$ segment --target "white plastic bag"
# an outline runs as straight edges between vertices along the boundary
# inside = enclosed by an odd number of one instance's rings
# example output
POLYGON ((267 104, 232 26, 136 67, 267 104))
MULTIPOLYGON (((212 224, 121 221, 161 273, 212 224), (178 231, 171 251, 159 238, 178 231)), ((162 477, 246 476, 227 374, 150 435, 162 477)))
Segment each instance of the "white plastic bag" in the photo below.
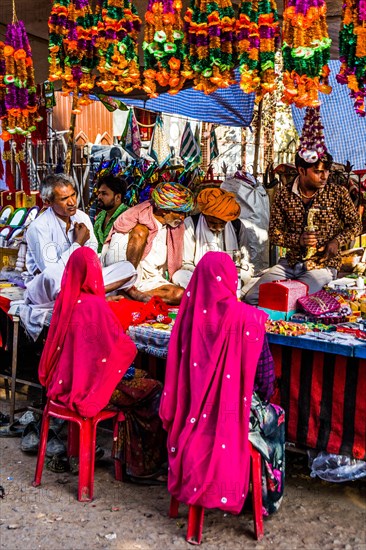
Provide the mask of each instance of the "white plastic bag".
POLYGON ((239 178, 229 178, 222 183, 221 188, 227 191, 234 193, 241 208, 240 219, 246 230, 246 246, 248 250, 250 262, 254 265, 255 274, 269 267, 269 248, 268 233, 270 210, 269 198, 263 185, 255 181, 253 176, 248 175, 248 179, 253 181, 253 185, 239 178))
POLYGON ((366 462, 362 460, 353 459, 349 456, 332 454, 321 452, 313 459, 311 454, 308 450, 309 462, 311 469, 310 477, 314 477, 318 476, 322 480, 330 482, 343 482, 356 480, 366 476, 366 462))

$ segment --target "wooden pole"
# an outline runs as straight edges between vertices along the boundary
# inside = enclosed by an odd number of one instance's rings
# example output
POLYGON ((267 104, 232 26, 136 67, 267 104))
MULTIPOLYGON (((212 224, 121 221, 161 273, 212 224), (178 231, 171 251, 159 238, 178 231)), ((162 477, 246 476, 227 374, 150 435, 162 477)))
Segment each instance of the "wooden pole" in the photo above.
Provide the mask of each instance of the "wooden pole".
POLYGON ((247 172, 246 168, 246 164, 247 150, 246 151, 247 144, 246 131, 246 127, 242 128, 241 129, 241 162, 242 170, 247 172))
POLYGON ((72 162, 72 158, 74 142, 74 138, 76 122, 76 114, 73 112, 77 105, 77 91, 75 91, 73 97, 72 105, 72 109, 70 117, 70 122, 68 135, 68 139, 66 155, 65 162, 65 173, 71 176, 72 162))
POLYGON ((253 175, 256 179, 257 177, 258 171, 259 155, 261 132, 261 124, 262 112, 263 100, 261 100, 258 105, 257 120, 255 139, 254 155, 253 168, 253 175))

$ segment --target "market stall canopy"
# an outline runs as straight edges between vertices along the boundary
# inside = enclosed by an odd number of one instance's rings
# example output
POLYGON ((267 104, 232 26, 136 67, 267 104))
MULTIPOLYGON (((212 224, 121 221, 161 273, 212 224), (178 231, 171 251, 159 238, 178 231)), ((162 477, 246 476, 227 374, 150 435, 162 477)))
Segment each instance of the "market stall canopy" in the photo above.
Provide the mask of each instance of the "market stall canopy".
MULTIPOLYGON (((48 75, 48 19, 51 8, 51 4, 50 0, 15 0, 17 16, 24 21, 32 49, 35 69, 36 82, 41 82, 47 79, 48 75)), ((338 59, 338 34, 340 26, 342 3, 340 0, 326 0, 328 13, 327 17, 329 29, 329 33, 332 39, 331 55, 332 59, 338 59)), ((0 0, 0 39, 4 37, 6 25, 12 20, 12 0, 0 0)), ((142 20, 146 11, 147 5, 147 0, 134 0, 135 5, 142 20)), ((283 0, 278 1, 278 10, 281 17, 283 9, 283 0)), ((183 0, 183 11, 189 3, 189 0, 183 0)), ((142 49, 140 53, 141 65, 142 63, 142 49)), ((143 29, 140 35, 142 44, 143 29)), ((234 0, 234 4, 239 4, 238 0, 234 0)))
POLYGON ((211 94, 206 95, 191 88, 182 90, 176 95, 171 95, 168 93, 162 93, 157 98, 151 99, 147 99, 130 98, 126 96, 120 97, 126 104, 156 112, 161 112, 185 116, 192 119, 228 126, 237 127, 245 127, 249 126, 252 120, 254 106, 255 94, 244 94, 237 83, 225 89, 220 89, 211 94))

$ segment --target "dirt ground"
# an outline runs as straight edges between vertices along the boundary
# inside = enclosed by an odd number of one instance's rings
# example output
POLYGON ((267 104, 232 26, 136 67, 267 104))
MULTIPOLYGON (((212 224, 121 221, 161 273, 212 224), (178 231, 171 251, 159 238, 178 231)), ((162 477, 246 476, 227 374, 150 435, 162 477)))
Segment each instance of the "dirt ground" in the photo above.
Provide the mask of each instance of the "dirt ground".
MULTIPOLYGON (((44 469, 41 487, 33 488, 31 484, 35 472, 36 456, 21 452, 19 438, 0 438, 0 484, 5 488, 5 496, 0 502, 0 548, 10 550, 50 549, 54 550, 109 549, 114 550, 183 549, 192 548, 184 540, 187 522, 187 507, 182 506, 177 520, 168 518, 169 495, 165 486, 142 486, 115 481, 110 452, 112 433, 101 429, 97 441, 106 451, 104 458, 96 465, 94 499, 92 503, 79 503, 76 498, 78 478, 70 473, 56 474, 44 469)), ((265 521, 265 535, 261 542, 254 541, 251 512, 236 517, 217 510, 206 511, 202 545, 203 550, 224 549, 286 550, 303 549, 315 550, 322 549, 366 550, 366 480, 337 484, 310 478, 306 455, 286 453, 286 485, 283 503, 278 513, 265 521)), ((0 399, 0 410, 6 413, 7 403, 0 399)))

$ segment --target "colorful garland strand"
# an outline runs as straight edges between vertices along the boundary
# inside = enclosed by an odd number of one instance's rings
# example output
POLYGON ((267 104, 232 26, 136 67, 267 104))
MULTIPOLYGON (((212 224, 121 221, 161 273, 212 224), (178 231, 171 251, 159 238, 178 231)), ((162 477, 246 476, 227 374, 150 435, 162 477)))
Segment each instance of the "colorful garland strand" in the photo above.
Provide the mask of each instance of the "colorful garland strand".
POLYGON ((329 60, 331 39, 329 38, 326 20, 326 5, 325 0, 289 0, 283 14, 284 21, 283 30, 283 44, 282 48, 284 68, 283 82, 284 88, 283 101, 288 104, 294 104, 298 107, 315 107, 320 104, 318 93, 321 92, 327 94, 331 93, 331 88, 328 84, 329 68, 327 64, 329 60))
POLYGON ((261 100, 265 94, 273 92, 276 88, 275 55, 279 37, 279 25, 277 9, 275 0, 257 0, 251 1, 243 0, 239 10, 239 16, 236 22, 236 34, 239 68, 241 76, 240 85, 245 93, 255 92, 257 103, 261 100))
POLYGON ((364 1, 360 0, 345 0, 343 5, 342 16, 342 24, 339 36, 339 49, 341 65, 339 73, 336 77, 339 84, 346 84, 351 91, 350 95, 354 100, 354 107, 357 114, 363 118, 366 114, 365 107, 366 85, 366 6, 364 1))
POLYGON ((187 10, 184 18, 185 22, 184 28, 186 36, 188 62, 194 73, 194 88, 202 91, 206 94, 212 93, 219 88, 225 88, 235 82, 233 70, 235 63, 235 26, 236 20, 231 0, 219 0, 215 1, 203 0, 191 0, 190 6, 187 10))
POLYGON ((98 0, 96 13, 98 18, 97 29, 98 67, 99 75, 96 84, 106 92, 115 91, 127 94, 135 88, 139 88, 141 84, 138 53, 138 36, 141 26, 141 20, 138 15, 135 7, 130 0, 98 0))
POLYGON ((62 90, 64 94, 74 93, 74 106, 73 113, 77 114, 81 112, 80 106, 92 103, 89 94, 94 86, 95 76, 93 72, 97 62, 95 45, 96 39, 96 19, 87 0, 54 0, 48 23, 50 36, 49 41, 49 81, 62 80, 62 90))
POLYGON ((181 90, 187 78, 193 78, 193 72, 189 69, 183 44, 184 36, 181 14, 182 5, 180 0, 149 0, 145 17, 144 40, 142 47, 144 52, 144 81, 143 88, 150 97, 157 97, 156 90, 156 82, 163 87, 169 86, 169 94, 175 94, 181 90))
POLYGON ((38 114, 38 103, 31 49, 23 21, 17 20, 14 14, 13 23, 7 25, 5 41, 0 43, 0 116, 2 123, 2 133, 0 137, 4 142, 14 138, 19 142, 19 137, 23 139, 36 130, 36 122, 43 120, 38 114))

